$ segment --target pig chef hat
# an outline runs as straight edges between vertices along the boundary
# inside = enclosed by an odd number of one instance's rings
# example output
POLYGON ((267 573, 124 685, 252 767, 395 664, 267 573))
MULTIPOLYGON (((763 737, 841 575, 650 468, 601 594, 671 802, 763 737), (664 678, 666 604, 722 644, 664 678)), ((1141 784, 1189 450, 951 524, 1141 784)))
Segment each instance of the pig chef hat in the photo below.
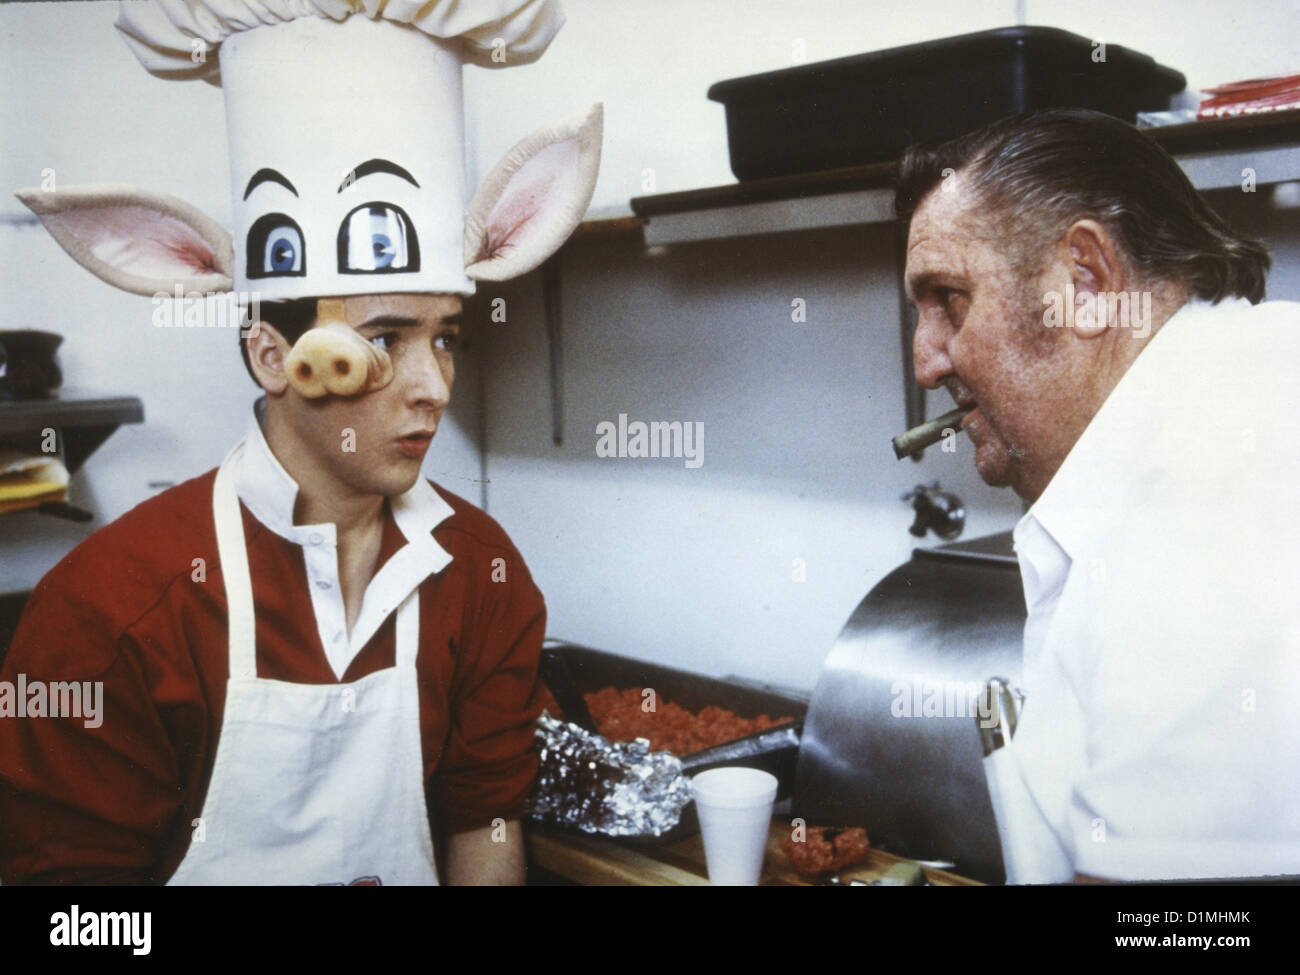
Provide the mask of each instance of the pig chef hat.
POLYGON ((591 198, 600 161, 601 109, 538 131, 519 143, 490 172, 466 208, 461 66, 466 62, 493 68, 527 63, 540 57, 564 21, 554 0, 157 0, 122 4, 117 27, 147 70, 163 78, 201 78, 224 88, 236 232, 232 236, 196 208, 174 197, 121 185, 18 191, 70 255, 110 284, 134 293, 238 291, 270 300, 396 292, 473 294, 475 280, 501 281, 532 270, 559 247, 579 222, 591 198))

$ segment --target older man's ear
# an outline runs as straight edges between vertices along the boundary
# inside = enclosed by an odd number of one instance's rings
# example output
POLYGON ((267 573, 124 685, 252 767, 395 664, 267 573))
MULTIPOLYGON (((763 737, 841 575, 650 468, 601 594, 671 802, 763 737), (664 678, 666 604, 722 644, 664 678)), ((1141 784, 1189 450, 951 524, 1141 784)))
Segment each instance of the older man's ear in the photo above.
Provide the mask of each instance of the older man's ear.
POLYGON ((269 396, 282 396, 289 385, 285 366, 290 350, 289 343, 275 327, 264 321, 260 321, 251 326, 245 339, 250 364, 257 381, 269 396))
POLYGON ((1126 290, 1126 270, 1114 238, 1106 227, 1096 220, 1082 218, 1070 226, 1063 237, 1063 243, 1068 252, 1069 277, 1074 289, 1073 334, 1082 339, 1090 339, 1106 333, 1107 323, 1099 312, 1109 306, 1104 296, 1126 290))

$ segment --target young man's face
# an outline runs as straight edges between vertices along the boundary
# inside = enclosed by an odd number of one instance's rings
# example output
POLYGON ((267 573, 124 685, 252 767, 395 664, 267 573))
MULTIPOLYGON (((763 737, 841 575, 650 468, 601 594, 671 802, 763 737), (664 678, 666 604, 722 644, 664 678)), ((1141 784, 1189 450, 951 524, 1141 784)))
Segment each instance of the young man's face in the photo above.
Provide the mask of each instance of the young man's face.
POLYGON ((422 463, 449 400, 454 377, 453 351, 460 332, 462 299, 457 295, 385 294, 343 298, 347 324, 390 356, 394 371, 393 380, 384 388, 352 397, 327 396, 312 400, 288 389, 277 399, 300 456, 314 470, 356 493, 392 496, 404 493, 417 481, 422 463))

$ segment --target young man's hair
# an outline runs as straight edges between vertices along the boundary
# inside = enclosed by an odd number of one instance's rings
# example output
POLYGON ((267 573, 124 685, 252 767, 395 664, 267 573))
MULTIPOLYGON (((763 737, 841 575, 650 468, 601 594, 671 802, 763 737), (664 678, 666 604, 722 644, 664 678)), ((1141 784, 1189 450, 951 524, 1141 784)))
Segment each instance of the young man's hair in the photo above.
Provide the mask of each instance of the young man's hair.
MULTIPOLYGON (((303 298, 283 301, 265 301, 260 303, 260 318, 275 328, 285 339, 291 347, 315 322, 317 311, 317 298, 303 298)), ((247 343, 241 334, 240 343, 241 353, 246 369, 256 383, 257 379, 251 367, 248 351, 247 343)))
POLYGON ((992 229, 1009 244, 1011 260, 1022 274, 1039 273, 1052 247, 1076 219, 1091 218, 1107 227, 1137 271, 1147 280, 1183 283, 1194 296, 1213 301, 1235 294, 1256 303, 1263 299, 1271 258, 1263 243, 1234 232, 1207 204, 1172 157, 1136 128, 1114 117, 1082 109, 1057 109, 1017 115, 940 145, 912 147, 905 152, 897 173, 896 213, 905 233, 920 202, 947 178, 960 172, 992 229))

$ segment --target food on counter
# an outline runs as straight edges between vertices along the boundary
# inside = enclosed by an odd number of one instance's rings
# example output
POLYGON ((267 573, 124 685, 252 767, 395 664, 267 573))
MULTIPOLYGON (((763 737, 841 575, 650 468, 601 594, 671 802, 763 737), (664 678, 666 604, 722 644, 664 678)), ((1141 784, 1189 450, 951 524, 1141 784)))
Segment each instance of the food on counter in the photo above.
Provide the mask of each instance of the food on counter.
POLYGON ((801 839, 796 840, 793 833, 784 835, 781 840, 781 847, 799 874, 810 877, 840 871, 866 859, 870 846, 866 831, 862 828, 810 827, 805 828, 801 839))
MULTIPOLYGON (((706 748, 736 740, 766 729, 794 721, 793 716, 771 718, 764 714, 751 718, 744 718, 725 708, 709 705, 696 714, 662 697, 648 698, 642 688, 619 689, 607 687, 597 691, 585 693, 584 698, 599 733, 611 741, 628 741, 638 738, 648 739, 652 751, 666 750, 678 755, 686 755, 706 748), (653 702, 653 709, 646 709, 647 702, 653 702)), ((552 716, 561 713, 548 692, 543 697, 552 716)))
POLYGON ((744 719, 728 709, 709 705, 696 714, 664 698, 648 699, 641 688, 630 688, 620 691, 612 686, 583 696, 600 733, 612 741, 624 741, 640 738, 648 739, 652 751, 666 750, 680 756, 742 738, 759 731, 795 720, 790 717, 771 719, 766 714, 744 719), (647 700, 653 700, 653 709, 646 710, 647 700))

